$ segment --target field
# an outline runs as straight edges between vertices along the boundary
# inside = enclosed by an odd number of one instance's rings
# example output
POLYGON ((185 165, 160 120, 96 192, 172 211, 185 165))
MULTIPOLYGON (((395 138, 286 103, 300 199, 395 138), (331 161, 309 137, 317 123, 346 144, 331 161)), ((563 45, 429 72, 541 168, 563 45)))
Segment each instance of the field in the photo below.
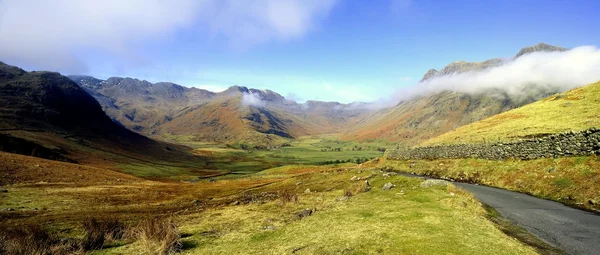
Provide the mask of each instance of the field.
POLYGON ((542 135, 559 133, 567 131, 578 131, 600 126, 600 116, 597 111, 600 106, 600 83, 595 83, 550 97, 510 111, 496 115, 478 122, 464 126, 426 141, 420 145, 454 144, 465 143, 476 143, 506 141, 542 135))
POLYGON ((385 149, 392 148, 394 144, 383 141, 371 140, 362 142, 350 141, 342 141, 330 136, 318 136, 314 137, 302 137, 296 140, 290 141, 287 146, 283 146, 270 149, 241 149, 230 146, 217 144, 189 142, 185 144, 195 149, 194 152, 198 155, 209 157, 208 167, 234 173, 253 173, 266 169, 286 165, 294 164, 311 165, 321 165, 347 163, 361 163, 374 158, 382 156, 385 149))
MULTIPOLYGON (((107 170, 4 153, 0 153, 4 161, 16 165, 28 165, 18 171, 12 171, 10 167, 0 169, 0 174, 12 180, 13 184, 4 186, 7 192, 0 194, 0 227, 23 226, 41 224, 48 232, 61 238, 81 238, 86 234, 80 223, 91 217, 116 217, 127 226, 134 226, 143 219, 156 216, 171 217, 181 231, 181 254, 245 254, 250 253, 347 254, 383 253, 388 254, 443 253, 479 254, 535 254, 535 250, 506 235, 487 219, 487 214, 480 203, 469 194, 452 186, 444 187, 420 188, 421 179, 385 175, 373 164, 334 166, 312 166, 300 165, 279 167, 253 174, 216 177, 213 181, 205 180, 193 182, 147 180, 107 170), (397 186, 389 190, 382 190, 382 186, 389 182, 397 186), (365 179, 369 182, 370 190, 366 189, 365 179), (53 172, 64 175, 49 175, 53 172)), ((99 250, 93 254, 136 254, 144 251, 144 243, 134 238, 125 238, 108 242, 99 250)))

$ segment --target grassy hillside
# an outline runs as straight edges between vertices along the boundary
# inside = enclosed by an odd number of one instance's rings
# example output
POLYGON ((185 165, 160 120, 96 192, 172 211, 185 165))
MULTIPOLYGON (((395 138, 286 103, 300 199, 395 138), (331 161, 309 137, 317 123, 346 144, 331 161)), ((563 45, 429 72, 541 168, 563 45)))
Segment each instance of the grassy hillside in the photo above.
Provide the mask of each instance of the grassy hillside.
POLYGON ((454 144, 463 143, 475 143, 505 141, 563 132, 572 130, 577 131, 600 126, 600 82, 598 82, 566 92, 554 95, 544 99, 504 113, 499 114, 475 123, 470 124, 423 142, 421 145, 454 144))

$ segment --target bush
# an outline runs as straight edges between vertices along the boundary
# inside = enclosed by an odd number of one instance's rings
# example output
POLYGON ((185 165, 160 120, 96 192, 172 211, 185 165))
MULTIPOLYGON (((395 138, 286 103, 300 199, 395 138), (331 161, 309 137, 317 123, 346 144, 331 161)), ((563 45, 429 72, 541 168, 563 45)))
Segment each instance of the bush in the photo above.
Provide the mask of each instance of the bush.
POLYGON ((139 224, 134 230, 133 234, 141 244, 148 254, 171 254, 180 251, 182 247, 182 244, 179 240, 181 235, 178 228, 172 219, 158 218, 155 217, 143 220, 139 224))

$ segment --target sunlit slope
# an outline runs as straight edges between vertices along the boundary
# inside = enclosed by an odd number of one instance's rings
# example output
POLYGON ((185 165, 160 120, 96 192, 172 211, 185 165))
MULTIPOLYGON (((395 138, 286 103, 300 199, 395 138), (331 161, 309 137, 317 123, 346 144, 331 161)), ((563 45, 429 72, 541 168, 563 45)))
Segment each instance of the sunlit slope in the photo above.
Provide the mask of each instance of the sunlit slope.
POLYGON ((600 126, 600 82, 589 85, 551 96, 547 98, 504 113, 499 114, 475 123, 470 124, 428 140, 420 145, 472 143, 504 141, 575 130, 574 131, 600 126))

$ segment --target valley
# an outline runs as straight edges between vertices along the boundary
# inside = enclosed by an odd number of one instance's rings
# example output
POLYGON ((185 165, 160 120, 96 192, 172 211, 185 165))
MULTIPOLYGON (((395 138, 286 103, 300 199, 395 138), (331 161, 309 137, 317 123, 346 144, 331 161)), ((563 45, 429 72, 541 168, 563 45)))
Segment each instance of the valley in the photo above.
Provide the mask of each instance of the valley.
MULTIPOLYGON (((480 91, 434 90, 402 99, 397 104, 381 107, 375 103, 297 102, 275 92, 234 85, 220 92, 185 87, 169 82, 154 83, 133 78, 112 77, 105 80, 79 75, 64 76, 56 72, 28 71, 0 62, 0 251, 9 254, 425 254, 576 254, 571 245, 545 241, 545 233, 530 233, 516 222, 483 203, 456 181, 511 190, 595 213, 600 212, 600 163, 597 137, 599 96, 597 82, 572 89, 530 85, 520 94, 489 87, 480 91), (443 179, 436 181, 410 177, 405 173, 443 179)), ((481 62, 454 61, 440 71, 430 70, 422 77, 421 84, 459 75, 486 72, 506 65, 505 60, 493 59, 481 62)), ((523 48, 512 58, 513 62, 536 53, 562 53, 570 50, 545 44, 523 48)))

